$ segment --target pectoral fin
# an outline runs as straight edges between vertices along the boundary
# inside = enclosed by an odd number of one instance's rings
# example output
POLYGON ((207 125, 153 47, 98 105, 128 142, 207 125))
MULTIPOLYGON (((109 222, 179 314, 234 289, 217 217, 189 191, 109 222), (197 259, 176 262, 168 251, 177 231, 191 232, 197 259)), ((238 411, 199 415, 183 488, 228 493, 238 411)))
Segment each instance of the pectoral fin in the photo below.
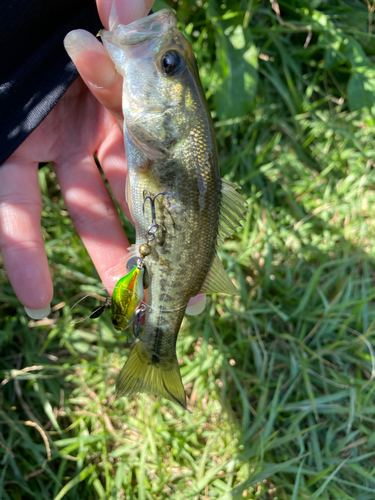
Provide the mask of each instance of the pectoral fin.
POLYGON ((131 215, 133 221, 135 221, 135 217, 132 200, 131 193, 131 184, 130 177, 128 174, 126 178, 125 193, 125 199, 128 205, 130 215, 131 215))
POLYGON ((215 254, 214 258, 208 273, 201 289, 200 293, 223 293, 233 295, 238 295, 239 293, 226 273, 226 272, 219 257, 215 254))

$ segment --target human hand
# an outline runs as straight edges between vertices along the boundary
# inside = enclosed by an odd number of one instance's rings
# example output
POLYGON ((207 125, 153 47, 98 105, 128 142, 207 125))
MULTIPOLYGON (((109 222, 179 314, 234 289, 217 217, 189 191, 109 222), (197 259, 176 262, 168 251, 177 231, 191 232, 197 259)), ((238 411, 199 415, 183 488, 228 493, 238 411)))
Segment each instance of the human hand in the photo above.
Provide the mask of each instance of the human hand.
MULTIPOLYGON (((42 204, 38 180, 38 162, 52 162, 57 176, 66 205, 73 222, 89 253, 105 287, 111 294, 117 279, 113 270, 124 257, 129 245, 122 228, 118 214, 92 155, 97 155, 114 195, 124 212, 128 215, 125 199, 125 184, 126 164, 122 132, 119 125, 122 121, 121 102, 121 78, 115 71, 114 66, 101 43, 90 34, 79 30, 70 33, 66 40, 65 45, 82 78, 74 82, 58 103, 43 121, 0 168, 0 246, 6 271, 17 296, 33 318, 38 319, 48 314, 53 291, 40 225, 42 204)), ((153 0, 133 0, 112 2, 118 9, 113 8, 111 0, 97 0, 99 14, 104 26, 110 29, 119 23, 126 24, 146 15, 152 7, 153 0)))

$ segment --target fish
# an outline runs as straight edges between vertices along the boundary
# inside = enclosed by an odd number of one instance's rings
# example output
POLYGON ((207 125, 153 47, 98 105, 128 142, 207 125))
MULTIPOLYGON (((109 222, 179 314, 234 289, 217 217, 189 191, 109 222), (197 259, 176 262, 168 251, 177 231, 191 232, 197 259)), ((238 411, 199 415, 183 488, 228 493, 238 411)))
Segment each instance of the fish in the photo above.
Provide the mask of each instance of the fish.
POLYGON ((199 75, 197 63, 191 45, 177 26, 177 18, 171 10, 164 9, 128 25, 119 25, 115 31, 101 30, 102 41, 117 70, 123 77, 122 105, 124 118, 124 138, 128 169, 126 184, 126 197, 136 230, 136 241, 131 255, 141 260, 149 276, 149 285, 145 293, 146 311, 143 335, 150 341, 135 344, 119 375, 116 386, 116 395, 120 397, 143 393, 148 393, 163 397, 187 409, 186 397, 176 353, 176 344, 180 328, 189 300, 199 294, 214 293, 238 294, 237 290, 227 275, 217 254, 218 240, 232 235, 246 216, 246 202, 237 191, 236 185, 220 177, 217 147, 212 120, 199 75))

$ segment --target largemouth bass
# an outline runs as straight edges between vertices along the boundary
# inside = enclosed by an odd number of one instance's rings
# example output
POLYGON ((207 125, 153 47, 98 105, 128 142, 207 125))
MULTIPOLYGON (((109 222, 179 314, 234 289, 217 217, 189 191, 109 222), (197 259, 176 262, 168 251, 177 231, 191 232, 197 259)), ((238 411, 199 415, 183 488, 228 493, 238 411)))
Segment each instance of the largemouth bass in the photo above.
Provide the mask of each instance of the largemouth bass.
POLYGON ((189 299, 200 293, 221 292, 235 295, 237 291, 225 272, 216 252, 217 238, 221 235, 231 235, 245 211, 243 198, 235 191, 234 186, 220 178, 217 150, 212 122, 202 87, 194 54, 190 44, 177 27, 177 19, 172 11, 165 9, 126 26, 120 25, 114 32, 102 31, 101 38, 118 71, 123 77, 124 138, 128 165, 127 188, 127 199, 136 227, 135 254, 140 257, 139 247, 145 244, 150 225, 156 217, 157 227, 154 240, 149 242, 144 260, 150 281, 146 294, 147 309, 143 335, 149 342, 137 342, 123 368, 117 383, 117 396, 127 396, 144 392, 162 396, 186 408, 186 398, 176 354, 176 343, 180 327, 189 299))

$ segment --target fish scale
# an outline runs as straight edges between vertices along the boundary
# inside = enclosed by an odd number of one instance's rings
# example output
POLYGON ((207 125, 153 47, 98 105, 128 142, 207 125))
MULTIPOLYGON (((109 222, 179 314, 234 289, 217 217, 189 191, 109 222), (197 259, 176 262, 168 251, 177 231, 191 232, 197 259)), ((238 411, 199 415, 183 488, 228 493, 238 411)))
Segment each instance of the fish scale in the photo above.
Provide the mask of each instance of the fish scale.
POLYGON ((200 292, 238 293, 227 276, 216 254, 216 248, 220 219, 220 209, 225 203, 227 220, 222 219, 222 225, 238 225, 238 214, 244 214, 243 201, 232 186, 220 180, 217 150, 211 118, 199 77, 196 61, 190 44, 176 27, 177 21, 173 11, 165 9, 127 26, 120 25, 115 32, 102 31, 102 39, 119 72, 124 77, 123 92, 124 138, 128 164, 127 199, 136 227, 136 255, 140 256, 138 248, 146 242, 145 236, 152 219, 150 203, 144 203, 144 190, 152 196, 163 193, 154 199, 158 228, 154 240, 149 242, 147 256, 143 257, 150 279, 145 300, 147 307, 143 336, 150 341, 136 343, 120 374, 117 384, 117 396, 129 396, 143 391, 163 396, 186 408, 186 399, 176 355, 176 342, 188 301, 200 292))

